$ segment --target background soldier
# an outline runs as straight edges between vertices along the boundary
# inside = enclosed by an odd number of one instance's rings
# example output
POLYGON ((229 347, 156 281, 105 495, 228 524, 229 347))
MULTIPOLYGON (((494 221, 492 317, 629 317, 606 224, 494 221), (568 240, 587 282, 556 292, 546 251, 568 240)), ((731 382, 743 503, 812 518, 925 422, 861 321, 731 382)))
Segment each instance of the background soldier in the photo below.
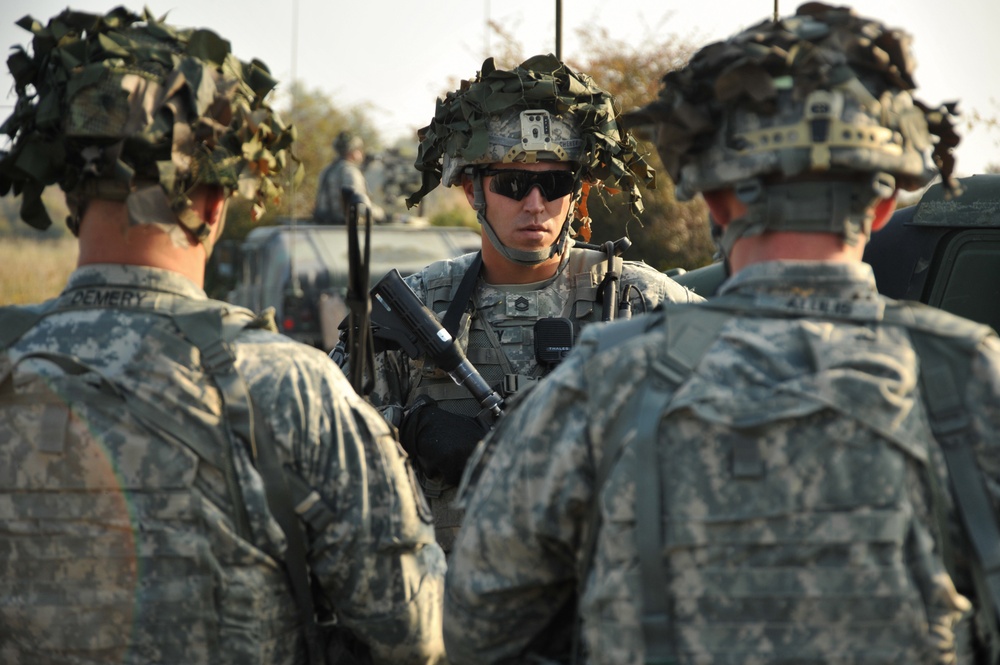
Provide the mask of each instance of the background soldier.
MULTIPOLYGON (((623 262, 610 247, 602 251, 575 245, 570 224, 576 217, 585 227, 587 192, 605 185, 622 189, 634 212, 642 210, 635 174, 653 175, 637 152, 634 139, 618 127, 613 99, 588 76, 578 74, 552 56, 536 56, 510 71, 497 69, 490 58, 477 77, 439 101, 434 119, 422 131, 416 167, 423 172, 423 187, 407 201, 411 206, 439 184, 462 187, 482 226, 482 251, 433 264, 406 279, 408 284, 451 332, 486 381, 505 395, 515 394, 548 372, 558 360, 539 360, 537 326, 551 326, 562 335, 556 345, 570 346, 581 327, 609 316, 648 311, 665 301, 687 302, 701 299, 642 262, 623 262)), ((401 430, 401 442, 416 462, 435 515, 438 541, 448 552, 462 516, 451 503, 466 460, 485 431, 475 417, 481 408, 477 400, 428 359, 413 360, 400 351, 388 351, 377 356, 373 400, 401 430)))
POLYGON ((514 662, 558 627, 557 613, 579 593, 582 641, 590 663, 950 663, 969 659, 971 597, 980 611, 979 637, 993 633, 985 663, 997 661, 995 600, 976 582, 997 583, 976 561, 984 539, 995 558, 997 477, 1000 466, 1000 343, 990 329, 936 310, 880 298, 870 268, 860 260, 865 241, 891 214, 897 189, 916 190, 934 175, 927 156, 930 146, 944 180, 950 183, 955 136, 948 108, 930 108, 910 96, 914 87, 908 35, 843 9, 811 2, 780 22, 766 21, 699 51, 683 69, 666 75, 660 98, 635 117, 658 123, 658 149, 682 199, 704 192, 734 274, 715 298, 695 307, 669 306, 660 314, 587 332, 576 351, 495 428, 494 454, 472 493, 446 580, 445 638, 450 658, 461 663, 514 662))
POLYGON ((59 183, 71 202, 70 227, 79 239, 79 265, 60 297, 37 306, 0 308, 0 579, 0 661, 7 663, 306 663, 302 622, 282 565, 292 558, 292 541, 278 528, 274 497, 261 486, 286 470, 287 493, 305 525, 309 564, 320 592, 315 603, 335 616, 348 639, 366 642, 376 663, 433 663, 442 657, 440 610, 444 557, 435 542, 422 496, 408 477, 404 459, 384 419, 355 395, 339 370, 322 353, 269 331, 265 319, 206 297, 202 287, 205 262, 222 229, 228 196, 235 191, 262 205, 280 196, 293 134, 262 102, 275 83, 261 62, 241 63, 230 54, 230 44, 208 30, 181 30, 119 8, 104 16, 65 11, 44 26, 28 18, 21 24, 34 33, 33 55, 18 48, 9 60, 20 100, 4 128, 14 142, 0 160, 0 189, 24 192, 23 219, 42 229, 50 223, 39 198, 43 185, 59 183))
POLYGON ((372 209, 372 222, 381 222, 385 220, 385 212, 378 206, 372 206, 365 176, 361 169, 365 159, 363 139, 347 131, 342 131, 336 138, 332 145, 336 155, 335 159, 322 171, 318 180, 316 200, 314 210, 314 220, 318 223, 340 225, 346 224, 346 212, 343 205, 342 190, 347 187, 360 195, 365 205, 372 209))

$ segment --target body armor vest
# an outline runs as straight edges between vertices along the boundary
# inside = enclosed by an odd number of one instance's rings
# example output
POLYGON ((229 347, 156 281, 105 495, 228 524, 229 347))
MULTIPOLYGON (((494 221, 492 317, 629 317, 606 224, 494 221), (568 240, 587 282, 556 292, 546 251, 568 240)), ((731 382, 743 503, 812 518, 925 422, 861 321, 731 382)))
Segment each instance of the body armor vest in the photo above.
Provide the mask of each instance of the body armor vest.
MULTIPOLYGON (((720 406, 717 419, 698 400, 699 388, 688 383, 702 358, 736 310, 749 317, 763 308, 741 310, 740 299, 723 296, 702 306, 671 309, 665 325, 660 315, 601 330, 597 350, 614 348, 652 328, 666 325, 665 354, 648 359, 652 371, 608 429, 596 482, 606 502, 620 495, 623 478, 635 485, 635 535, 640 562, 636 586, 642 593, 642 623, 647 663, 742 663, 765 656, 772 663, 820 663, 952 662, 969 604, 952 587, 949 571, 954 544, 944 516, 956 507, 971 533, 997 533, 989 502, 963 499, 965 488, 983 484, 980 472, 954 456, 967 444, 966 433, 955 429, 957 390, 947 389, 947 421, 958 440, 942 435, 938 413, 942 391, 928 388, 930 382, 966 375, 975 346, 990 332, 987 328, 917 305, 887 305, 880 344, 860 344, 834 359, 832 347, 815 362, 837 362, 864 370, 829 384, 804 385, 800 397, 791 386, 783 399, 773 399, 768 410, 751 410, 755 400, 720 406), (872 409, 858 408, 874 378, 894 377, 893 368, 912 364, 911 345, 920 353, 924 404, 891 421, 872 409), (953 507, 934 448, 935 440, 942 446, 958 505, 953 507), (768 427, 797 421, 816 436, 779 436, 768 427), (702 432, 703 445, 691 446, 689 437, 674 442, 669 432, 702 432), (622 450, 625 440, 635 453, 626 463, 622 450)), ((607 565, 599 537, 600 511, 594 511, 590 544, 579 574, 585 582, 592 568, 607 565)), ((624 365, 599 379, 615 386, 630 378, 624 365)), ((993 606, 991 594, 980 586, 980 601, 993 606)))
POLYGON ((228 344, 249 321, 249 313, 220 303, 177 298, 167 310, 144 308, 143 313, 155 322, 144 331, 143 344, 126 368, 134 386, 70 354, 46 350, 14 355, 9 346, 42 317, 61 313, 58 298, 48 310, 0 309, 0 474, 0 545, 4 602, 0 607, 0 653, 6 663, 261 663, 284 662, 296 653, 300 627, 283 569, 274 560, 281 554, 266 525, 247 518, 246 502, 264 500, 236 482, 241 475, 255 474, 232 419, 239 416, 241 397, 229 382, 235 372, 228 344), (30 371, 40 363, 50 363, 62 370, 52 375, 30 371), (191 341, 189 330, 209 331, 201 340, 191 341))
MULTIPOLYGON (((548 285, 533 290, 512 288, 507 290, 480 283, 474 294, 471 309, 463 318, 456 339, 465 349, 466 356, 488 383, 502 395, 508 395, 526 388, 546 374, 549 368, 539 365, 535 357, 534 326, 538 320, 549 317, 569 319, 573 323, 574 335, 578 335, 582 324, 601 320, 602 306, 598 299, 598 289, 608 270, 607 256, 602 252, 580 248, 572 248, 566 264, 548 285)), ((436 400, 442 409, 474 418, 481 408, 464 387, 456 385, 445 372, 425 361, 421 371, 419 383, 411 394, 411 399, 424 393, 436 400)), ((449 263, 450 272, 427 279, 423 302, 442 319, 464 275, 468 263, 455 261, 449 263)), ((623 260, 616 256, 614 269, 622 273, 623 260)))

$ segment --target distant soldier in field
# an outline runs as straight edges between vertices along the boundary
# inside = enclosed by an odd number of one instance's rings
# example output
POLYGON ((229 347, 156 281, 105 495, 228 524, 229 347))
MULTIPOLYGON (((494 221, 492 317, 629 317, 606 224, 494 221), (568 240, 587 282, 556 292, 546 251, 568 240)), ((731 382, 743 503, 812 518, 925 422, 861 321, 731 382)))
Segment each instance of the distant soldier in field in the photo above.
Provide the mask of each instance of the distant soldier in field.
POLYGON ((385 221, 385 214, 381 207, 372 204, 362 167, 365 159, 364 143, 361 137, 348 131, 343 131, 338 134, 332 146, 336 154, 335 158, 321 173, 318 180, 316 198, 314 209, 314 221, 322 224, 345 225, 348 212, 344 207, 343 192, 345 188, 352 190, 360 197, 361 202, 371 210, 373 223, 385 221))
POLYGON ((173 28, 152 16, 118 8, 103 16, 66 10, 44 25, 27 17, 20 24, 34 34, 32 53, 18 48, 8 60, 20 100, 3 127, 13 142, 0 156, 0 191, 23 194, 22 219, 40 229, 51 224, 39 197, 45 185, 60 184, 70 203, 69 227, 79 240, 79 265, 60 296, 38 305, 0 308, 0 662, 4 664, 316 664, 322 646, 311 628, 315 615, 339 624, 329 646, 378 663, 431 663, 443 661, 440 608, 444 563, 422 494, 411 481, 404 457, 386 421, 355 394, 342 374, 324 354, 273 332, 273 320, 208 298, 202 287, 206 260, 221 233, 230 194, 253 200, 258 212, 281 197, 281 182, 296 165, 290 153, 293 134, 263 101, 275 83, 261 62, 243 63, 230 54, 230 44, 211 31, 173 28), (293 584, 297 564, 303 586, 293 584))
POLYGON ((860 261, 866 241, 892 214, 897 190, 917 190, 938 173, 951 187, 955 135, 950 106, 930 107, 915 99, 909 35, 843 8, 809 2, 781 21, 765 21, 697 52, 685 67, 666 75, 659 99, 628 119, 656 124, 658 150, 682 200, 703 192, 733 274, 717 297, 695 306, 665 305, 661 313, 586 331, 579 347, 493 431, 493 456, 474 487, 448 569, 444 626, 449 658, 458 663, 518 663, 568 629, 575 635, 574 662, 615 664, 857 663, 890 664, 998 663, 1000 452, 1000 341, 991 329, 937 310, 889 300, 877 294, 871 268, 860 261))

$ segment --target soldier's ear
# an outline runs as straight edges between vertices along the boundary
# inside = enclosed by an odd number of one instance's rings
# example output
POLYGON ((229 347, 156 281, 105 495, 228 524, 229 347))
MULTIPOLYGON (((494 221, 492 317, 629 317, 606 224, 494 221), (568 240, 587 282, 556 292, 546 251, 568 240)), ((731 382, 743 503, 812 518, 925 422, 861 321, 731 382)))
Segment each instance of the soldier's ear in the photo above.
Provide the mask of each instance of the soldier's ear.
POLYGON ((227 189, 219 186, 201 184, 194 188, 188 195, 192 203, 192 208, 200 215, 204 222, 210 225, 216 224, 222 221, 221 217, 225 211, 225 206, 230 194, 227 189))
POLYGON ((472 178, 468 174, 463 174, 462 177, 461 184, 464 192, 470 205, 471 206, 475 207, 475 198, 472 178))
POLYGON ((896 198, 894 194, 893 196, 887 199, 881 199, 874 205, 874 219, 872 225, 872 231, 878 231, 888 222, 896 208, 896 198))
POLYGON ((703 192, 703 197, 716 224, 724 228, 733 220, 741 217, 747 212, 746 204, 738 199, 732 189, 723 189, 703 192))

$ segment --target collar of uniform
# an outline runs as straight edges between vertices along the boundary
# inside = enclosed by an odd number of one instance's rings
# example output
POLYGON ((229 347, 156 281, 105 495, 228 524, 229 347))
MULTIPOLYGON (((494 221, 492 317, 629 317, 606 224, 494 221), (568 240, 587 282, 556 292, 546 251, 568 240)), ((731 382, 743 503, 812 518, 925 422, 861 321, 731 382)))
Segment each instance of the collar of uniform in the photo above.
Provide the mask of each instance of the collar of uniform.
POLYGON ((719 293, 761 294, 817 296, 824 296, 858 300, 876 300, 878 296, 873 271, 867 263, 859 262, 784 261, 770 261, 751 265, 727 280, 720 288, 719 293))
POLYGON ((123 287, 153 291, 199 300, 207 299, 206 292, 187 278, 173 271, 149 267, 119 264, 91 264, 77 269, 72 273, 62 295, 81 289, 100 287, 123 287))

